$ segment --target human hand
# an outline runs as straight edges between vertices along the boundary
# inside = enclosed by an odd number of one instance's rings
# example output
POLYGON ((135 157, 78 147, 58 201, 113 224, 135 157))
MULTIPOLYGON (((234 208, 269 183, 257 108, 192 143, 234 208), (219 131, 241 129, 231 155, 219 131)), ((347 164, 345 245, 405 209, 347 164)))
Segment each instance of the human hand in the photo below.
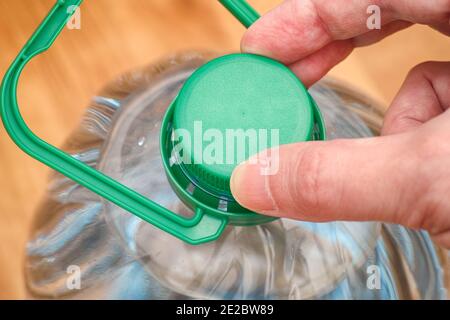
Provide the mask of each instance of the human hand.
MULTIPOLYGON (((415 67, 409 74, 386 114, 381 137, 361 139, 308 142, 282 146, 279 150, 279 171, 274 175, 261 175, 262 171, 257 162, 249 161, 239 166, 232 175, 231 187, 234 197, 245 207, 264 214, 301 220, 322 222, 336 220, 365 221, 382 221, 402 224, 415 229, 426 229, 438 244, 450 248, 450 112, 446 111, 450 106, 450 62, 427 62, 415 67)), ((244 36, 242 44, 243 51, 267 55, 288 64, 306 85, 310 85, 325 75, 328 70, 343 59, 356 47, 373 43, 413 23, 427 24, 450 36, 450 0, 426 0, 358 1, 288 0, 254 24, 244 36), (381 30, 368 31, 366 25, 366 8, 371 4, 380 5, 383 24, 381 30)))

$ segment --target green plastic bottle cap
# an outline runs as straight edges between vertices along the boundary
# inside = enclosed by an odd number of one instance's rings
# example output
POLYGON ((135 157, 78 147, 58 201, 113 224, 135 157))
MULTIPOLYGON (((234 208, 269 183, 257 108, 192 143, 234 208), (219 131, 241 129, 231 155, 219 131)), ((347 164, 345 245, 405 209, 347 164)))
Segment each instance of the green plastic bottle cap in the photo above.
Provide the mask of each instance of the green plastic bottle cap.
MULTIPOLYGON (((190 77, 169 109, 166 121, 170 123, 170 132, 162 132, 167 136, 165 145, 170 149, 163 152, 169 165, 171 182, 177 189, 188 190, 189 195, 203 203, 228 213, 234 212, 249 213, 233 199, 230 189, 230 178, 235 167, 241 162, 256 153, 275 146, 309 140, 320 139, 323 135, 314 136, 315 128, 323 132, 323 127, 315 105, 305 88, 296 76, 285 66, 269 58, 248 54, 231 54, 213 60, 201 67, 190 77), (175 153, 177 159, 173 159, 175 153)), ((248 223, 248 217, 245 217, 243 225, 248 223)), ((193 201, 187 199, 188 204, 193 201)))

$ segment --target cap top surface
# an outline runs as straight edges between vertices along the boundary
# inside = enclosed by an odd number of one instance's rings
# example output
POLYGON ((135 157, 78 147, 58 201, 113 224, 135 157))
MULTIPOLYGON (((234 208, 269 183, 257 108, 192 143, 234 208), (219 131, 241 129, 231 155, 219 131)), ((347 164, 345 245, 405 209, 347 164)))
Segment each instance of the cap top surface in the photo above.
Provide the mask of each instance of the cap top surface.
POLYGON ((234 168, 241 162, 259 151, 282 144, 310 140, 314 121, 313 108, 306 89, 292 72, 285 66, 271 59, 259 56, 246 54, 231 54, 211 61, 197 70, 185 84, 176 101, 173 119, 173 127, 178 137, 182 137, 178 142, 183 151, 183 166, 199 185, 216 193, 230 195, 229 182, 234 168))

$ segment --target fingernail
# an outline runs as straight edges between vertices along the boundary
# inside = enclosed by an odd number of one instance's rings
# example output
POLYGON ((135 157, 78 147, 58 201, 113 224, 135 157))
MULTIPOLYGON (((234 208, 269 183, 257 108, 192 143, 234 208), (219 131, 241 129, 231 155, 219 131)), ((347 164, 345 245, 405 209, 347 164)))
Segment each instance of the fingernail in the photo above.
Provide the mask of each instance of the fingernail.
POLYGON ((250 210, 260 213, 272 215, 272 212, 276 210, 269 186, 269 176, 261 174, 262 170, 261 166, 258 164, 253 164, 248 161, 239 165, 234 171, 231 178, 230 185, 233 196, 242 206, 250 210))

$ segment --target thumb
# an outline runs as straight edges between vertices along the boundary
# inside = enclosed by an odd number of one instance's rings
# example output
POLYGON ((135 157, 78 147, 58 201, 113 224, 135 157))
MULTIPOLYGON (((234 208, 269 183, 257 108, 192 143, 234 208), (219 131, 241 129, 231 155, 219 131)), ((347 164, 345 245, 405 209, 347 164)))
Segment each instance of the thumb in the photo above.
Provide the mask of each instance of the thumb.
POLYGON ((276 173, 271 175, 262 175, 264 161, 247 161, 236 168, 231 178, 231 190, 237 201, 246 208, 267 215, 310 221, 348 220, 352 221, 375 220, 414 225, 414 218, 409 210, 421 192, 420 180, 414 174, 417 170, 417 162, 412 154, 413 148, 407 149, 409 134, 399 134, 397 135, 363 139, 310 142, 281 146, 278 150, 279 167, 276 173))

